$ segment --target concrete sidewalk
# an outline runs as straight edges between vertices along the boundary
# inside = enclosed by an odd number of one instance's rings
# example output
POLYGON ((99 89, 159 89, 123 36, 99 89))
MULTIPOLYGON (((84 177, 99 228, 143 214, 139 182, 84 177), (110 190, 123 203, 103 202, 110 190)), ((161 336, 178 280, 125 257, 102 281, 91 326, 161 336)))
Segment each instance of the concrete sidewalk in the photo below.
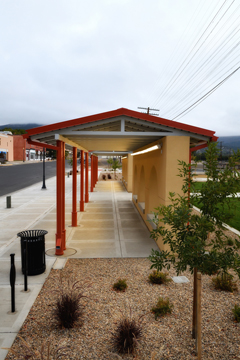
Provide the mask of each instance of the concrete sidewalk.
MULTIPOLYGON (((127 257, 145 257, 149 256, 152 248, 157 249, 155 242, 149 236, 149 232, 131 201, 132 194, 126 192, 121 182, 109 181, 99 181, 90 197, 89 203, 85 205, 85 211, 78 214, 78 227, 71 228, 72 178, 66 176, 66 229, 67 249, 62 257, 55 257, 56 207, 56 177, 46 180, 47 190, 41 190, 42 182, 12 194, 12 209, 6 209, 6 196, 0 197, 0 288, 1 294, 0 317, 0 347, 10 347, 22 325, 44 282, 52 268, 58 269, 63 268, 68 258, 96 258, 127 257), (20 239, 16 237, 17 233, 27 229, 40 229, 49 231, 45 237, 46 259, 46 272, 40 275, 28 277, 29 292, 24 292, 24 279, 21 269, 20 239), (10 267, 10 253, 15 253, 16 279, 16 312, 11 315, 11 291, 9 279, 10 267)), ((7 351, 0 349, 0 360, 5 358, 7 351)))

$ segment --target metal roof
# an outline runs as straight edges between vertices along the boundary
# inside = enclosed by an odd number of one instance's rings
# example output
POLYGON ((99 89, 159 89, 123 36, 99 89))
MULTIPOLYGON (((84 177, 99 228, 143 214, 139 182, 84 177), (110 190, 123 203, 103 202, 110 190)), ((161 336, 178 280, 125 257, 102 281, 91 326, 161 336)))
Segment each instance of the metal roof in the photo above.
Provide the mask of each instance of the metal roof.
POLYGON ((56 145, 56 140, 63 140, 69 148, 74 146, 87 151, 107 153, 111 151, 125 153, 131 152, 157 141, 166 136, 190 136, 190 146, 197 146, 210 141, 216 141, 217 137, 214 136, 215 132, 208 130, 165 119, 123 108, 116 110, 57 123, 27 130, 27 134, 24 137, 32 141, 43 143, 47 145, 56 145))

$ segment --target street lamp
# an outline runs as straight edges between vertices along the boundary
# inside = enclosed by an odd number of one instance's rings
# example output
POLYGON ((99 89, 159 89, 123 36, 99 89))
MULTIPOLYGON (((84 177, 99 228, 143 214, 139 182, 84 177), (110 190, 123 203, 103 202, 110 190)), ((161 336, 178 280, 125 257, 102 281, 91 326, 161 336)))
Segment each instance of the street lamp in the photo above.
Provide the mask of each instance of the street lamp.
POLYGON ((45 180, 45 148, 43 148, 43 182, 42 189, 46 189, 45 180))

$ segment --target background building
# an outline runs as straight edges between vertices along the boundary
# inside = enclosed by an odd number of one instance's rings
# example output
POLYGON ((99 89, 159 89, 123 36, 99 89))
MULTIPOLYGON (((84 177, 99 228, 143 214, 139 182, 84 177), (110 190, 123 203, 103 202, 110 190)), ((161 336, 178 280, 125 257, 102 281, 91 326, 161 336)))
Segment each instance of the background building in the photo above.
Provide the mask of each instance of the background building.
POLYGON ((2 131, 4 132, 0 132, 0 162, 11 161, 13 161, 13 137, 11 133, 7 131, 2 131))

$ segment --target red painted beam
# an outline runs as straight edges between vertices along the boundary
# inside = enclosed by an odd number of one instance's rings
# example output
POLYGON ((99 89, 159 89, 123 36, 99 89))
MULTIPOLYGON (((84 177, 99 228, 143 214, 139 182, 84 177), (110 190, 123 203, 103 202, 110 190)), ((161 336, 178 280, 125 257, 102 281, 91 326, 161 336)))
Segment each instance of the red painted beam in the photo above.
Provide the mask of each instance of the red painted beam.
POLYGON ((27 138, 27 143, 31 145, 34 145, 39 147, 43 147, 54 150, 58 150, 58 147, 53 145, 48 144, 39 142, 37 141, 33 141, 29 139, 31 138, 27 138))

